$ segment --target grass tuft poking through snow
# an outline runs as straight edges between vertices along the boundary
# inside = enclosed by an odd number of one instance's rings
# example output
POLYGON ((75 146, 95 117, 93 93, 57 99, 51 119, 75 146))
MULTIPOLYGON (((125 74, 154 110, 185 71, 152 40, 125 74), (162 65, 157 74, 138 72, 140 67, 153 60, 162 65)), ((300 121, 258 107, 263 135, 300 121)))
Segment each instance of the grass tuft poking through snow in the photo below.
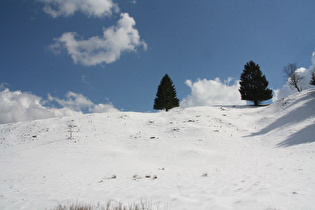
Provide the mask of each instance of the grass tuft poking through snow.
POLYGON ((118 202, 108 201, 104 206, 99 203, 95 205, 91 204, 77 203, 76 204, 64 205, 60 204, 51 210, 167 210, 168 208, 158 203, 154 203, 145 199, 141 199, 139 202, 133 203, 127 205, 120 202, 116 203, 118 202))

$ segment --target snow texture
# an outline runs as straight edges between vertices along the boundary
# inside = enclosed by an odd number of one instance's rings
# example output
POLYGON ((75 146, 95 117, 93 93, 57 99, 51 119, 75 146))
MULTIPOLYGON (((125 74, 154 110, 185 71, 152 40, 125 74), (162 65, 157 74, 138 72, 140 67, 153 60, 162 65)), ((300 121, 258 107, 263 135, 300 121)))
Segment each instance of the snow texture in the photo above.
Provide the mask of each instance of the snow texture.
POLYGON ((294 209, 315 209, 315 140, 314 136, 315 124, 315 90, 311 89, 290 96, 269 106, 258 107, 248 106, 223 106, 183 108, 172 109, 168 112, 148 113, 122 112, 80 115, 0 125, 0 209, 51 209, 60 204, 69 204, 78 202, 91 203, 105 203, 110 200, 128 204, 144 198, 170 209, 294 209))

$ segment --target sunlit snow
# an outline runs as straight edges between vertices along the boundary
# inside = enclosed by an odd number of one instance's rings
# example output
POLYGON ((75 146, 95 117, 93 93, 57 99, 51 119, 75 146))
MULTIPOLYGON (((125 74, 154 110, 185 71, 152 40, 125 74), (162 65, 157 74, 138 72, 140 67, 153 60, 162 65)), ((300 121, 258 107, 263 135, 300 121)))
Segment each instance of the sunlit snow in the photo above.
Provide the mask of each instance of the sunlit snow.
POLYGON ((315 207, 315 90, 311 89, 293 95, 268 106, 259 107, 247 106, 228 106, 198 107, 182 109, 178 108, 166 112, 150 113, 120 112, 83 115, 0 125, 0 209, 51 209, 58 205, 80 202, 89 203, 105 203, 110 200, 128 204, 143 199, 147 199, 168 209, 310 209, 315 207))

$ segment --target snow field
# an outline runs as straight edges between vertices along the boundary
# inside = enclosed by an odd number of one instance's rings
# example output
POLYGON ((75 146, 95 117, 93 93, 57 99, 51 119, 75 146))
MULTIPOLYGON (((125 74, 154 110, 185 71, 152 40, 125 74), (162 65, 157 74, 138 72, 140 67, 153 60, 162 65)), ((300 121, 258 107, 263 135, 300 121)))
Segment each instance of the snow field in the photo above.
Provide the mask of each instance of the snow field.
POLYGON ((272 105, 258 108, 249 106, 196 107, 184 109, 176 108, 168 112, 148 113, 122 112, 85 115, 0 125, 0 209, 51 209, 59 204, 80 202, 105 204, 109 199, 128 204, 144 198, 172 209, 313 209, 315 205, 315 159, 315 141, 314 137, 315 121, 315 93, 314 89, 291 96, 272 105))

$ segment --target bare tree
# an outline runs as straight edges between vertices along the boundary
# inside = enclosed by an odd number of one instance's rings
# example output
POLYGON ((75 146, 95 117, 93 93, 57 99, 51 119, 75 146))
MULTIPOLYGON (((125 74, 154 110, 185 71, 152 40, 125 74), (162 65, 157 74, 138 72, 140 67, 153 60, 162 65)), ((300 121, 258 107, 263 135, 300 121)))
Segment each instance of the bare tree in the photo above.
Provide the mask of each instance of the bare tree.
POLYGON ((289 64, 283 68, 283 72, 285 73, 285 77, 289 79, 288 82, 288 84, 292 87, 297 89, 299 93, 300 92, 304 89, 303 88, 304 84, 303 83, 304 77, 297 74, 296 72, 297 68, 297 64, 295 63, 291 64, 289 64))

